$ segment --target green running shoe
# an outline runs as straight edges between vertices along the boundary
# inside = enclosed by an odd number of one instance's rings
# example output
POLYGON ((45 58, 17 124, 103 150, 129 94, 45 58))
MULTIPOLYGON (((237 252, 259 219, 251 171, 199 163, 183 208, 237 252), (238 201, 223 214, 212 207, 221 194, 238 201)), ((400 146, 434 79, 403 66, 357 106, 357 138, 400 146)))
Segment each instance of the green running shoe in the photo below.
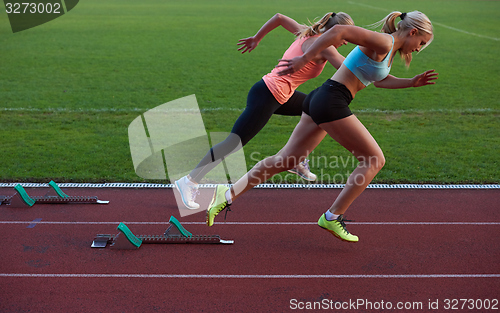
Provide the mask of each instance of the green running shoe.
POLYGON ((207 211, 206 218, 206 222, 208 226, 212 226, 214 222, 214 219, 220 212, 229 207, 229 205, 226 199, 225 194, 229 188, 223 185, 217 185, 211 202, 207 211))
POLYGON ((358 237, 349 233, 346 228, 345 224, 343 220, 343 215, 340 215, 337 219, 333 221, 329 221, 325 218, 325 214, 323 214, 318 221, 318 225, 340 239, 349 242, 357 242, 359 241, 358 237))

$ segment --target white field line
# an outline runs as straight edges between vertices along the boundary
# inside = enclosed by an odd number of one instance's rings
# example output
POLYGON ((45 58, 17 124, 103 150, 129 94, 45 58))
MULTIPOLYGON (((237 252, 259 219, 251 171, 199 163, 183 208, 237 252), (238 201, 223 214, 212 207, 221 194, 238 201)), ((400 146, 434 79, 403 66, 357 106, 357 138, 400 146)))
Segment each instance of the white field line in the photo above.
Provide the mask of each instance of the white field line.
MULTIPOLYGON (((48 221, 35 220, 31 221, 0 221, 0 224, 27 224, 32 225, 37 224, 60 225, 116 225, 122 222, 128 225, 169 225, 168 221, 160 222, 129 222, 125 221, 107 222, 89 221, 85 222, 71 221, 73 222, 63 221, 48 221)), ((428 222, 424 221, 418 222, 359 222, 353 221, 348 223, 351 225, 376 225, 380 226, 397 225, 424 225, 428 226, 439 225, 460 225, 483 226, 496 226, 500 225, 500 222, 445 222, 447 221, 439 222, 428 222)), ((228 225, 251 226, 259 225, 276 226, 301 226, 316 225, 318 222, 221 222, 220 225, 228 225)), ((205 222, 182 222, 183 225, 205 225, 205 222)))
POLYGON ((449 26, 436 22, 431 22, 435 25, 437 25, 451 30, 467 34, 473 36, 487 39, 496 41, 500 41, 500 38, 492 37, 474 33, 459 29, 449 26))
MULTIPOLYGON (((135 113, 140 114, 145 112, 149 109, 131 108, 64 108, 40 108, 20 107, 10 108, 5 107, 0 108, 0 112, 29 112, 40 113, 44 112, 55 113, 135 113)), ((466 114, 489 113, 499 113, 500 110, 493 108, 476 108, 454 109, 429 109, 425 110, 419 109, 408 109, 386 110, 382 110, 374 108, 368 108, 366 109, 352 109, 356 113, 379 114, 416 114, 439 113, 455 113, 466 114)), ((202 113, 206 112, 229 111, 243 112, 244 108, 230 108, 216 107, 214 108, 206 108, 200 109, 201 114, 202 113)), ((197 112, 197 110, 185 110, 182 112, 197 112)))
MULTIPOLYGON (((149 109, 139 108, 56 108, 52 107, 42 108, 22 107, 18 107, 12 108, 2 107, 0 111, 9 112, 33 112, 37 113, 41 112, 62 113, 138 113, 138 114, 146 112, 149 109)), ((237 111, 242 112, 244 108, 227 108, 218 107, 214 108, 210 108, 200 109, 199 111, 203 112, 220 111, 237 111)), ((198 112, 198 110, 190 109, 184 110, 179 110, 179 112, 198 112)))
MULTIPOLYGON (((496 41, 500 41, 500 38, 492 37, 474 33, 463 30, 456 28, 440 23, 433 21, 431 21, 433 25, 435 25, 449 29, 458 32, 464 33, 473 36, 481 38, 483 38, 496 41)), ((349 4, 352 4, 362 6, 376 10, 382 11, 386 12, 386 15, 395 10, 391 10, 373 6, 367 4, 359 3, 352 1, 348 1, 349 4)))
POLYGON ((285 275, 261 274, 247 275, 237 274, 233 275, 227 274, 56 274, 58 273, 48 274, 20 273, 0 273, 0 277, 31 278, 153 278, 170 279, 174 278, 195 279, 279 279, 399 279, 444 278, 499 278, 500 274, 419 274, 371 275, 358 274, 348 275, 309 275, 291 274, 285 275))

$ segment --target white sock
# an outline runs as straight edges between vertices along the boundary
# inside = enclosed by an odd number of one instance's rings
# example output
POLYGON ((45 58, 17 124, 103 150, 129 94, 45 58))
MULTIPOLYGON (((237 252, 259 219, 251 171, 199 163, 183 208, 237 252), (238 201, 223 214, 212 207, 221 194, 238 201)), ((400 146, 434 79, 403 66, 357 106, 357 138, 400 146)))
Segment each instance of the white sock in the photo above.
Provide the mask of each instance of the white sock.
POLYGON ((192 181, 186 176, 184 176, 185 181, 186 185, 191 186, 197 186, 198 184, 192 181))
POLYGON ((225 193, 225 197, 229 205, 230 204, 232 203, 232 198, 231 193, 229 188, 225 193))
POLYGON ((338 215, 331 213, 328 209, 325 213, 325 216, 326 220, 331 221, 335 220, 337 219, 339 215, 338 215))

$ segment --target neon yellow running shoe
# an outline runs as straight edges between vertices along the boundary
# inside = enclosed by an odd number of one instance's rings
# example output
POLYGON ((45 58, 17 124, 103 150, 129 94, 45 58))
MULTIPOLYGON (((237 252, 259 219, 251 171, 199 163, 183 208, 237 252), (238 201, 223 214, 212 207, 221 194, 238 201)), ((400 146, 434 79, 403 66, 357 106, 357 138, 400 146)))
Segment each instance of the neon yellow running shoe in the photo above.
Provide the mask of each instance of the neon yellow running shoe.
POLYGON ((208 226, 212 226, 214 222, 214 218, 222 211, 230 206, 227 201, 225 195, 226 191, 230 189, 223 185, 217 185, 211 202, 207 211, 206 218, 206 222, 208 226))
POLYGON ((343 220, 343 215, 340 215, 336 220, 332 221, 328 221, 325 216, 325 214, 323 214, 318 221, 318 225, 340 239, 349 242, 357 242, 359 241, 358 237, 354 235, 349 233, 346 228, 345 224, 343 220))

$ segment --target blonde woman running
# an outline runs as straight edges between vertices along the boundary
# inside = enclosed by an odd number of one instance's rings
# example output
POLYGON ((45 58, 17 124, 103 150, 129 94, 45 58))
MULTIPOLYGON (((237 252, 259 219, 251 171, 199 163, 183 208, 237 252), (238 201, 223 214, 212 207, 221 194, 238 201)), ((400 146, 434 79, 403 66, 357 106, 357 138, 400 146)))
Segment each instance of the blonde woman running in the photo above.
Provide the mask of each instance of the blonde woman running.
POLYGON ((431 69, 410 79, 397 78, 389 74, 394 56, 398 51, 408 67, 414 52, 419 52, 433 40, 433 28, 429 19, 422 12, 414 11, 409 13, 393 12, 377 24, 383 24, 381 33, 354 26, 337 25, 323 35, 301 56, 290 59, 283 59, 279 67, 284 67, 279 75, 289 75, 300 69, 325 47, 346 41, 358 45, 347 57, 338 71, 320 87, 310 93, 304 102, 304 113, 285 147, 275 155, 262 160, 230 189, 222 185, 217 186, 211 205, 207 212, 207 225, 211 226, 216 215, 227 207, 243 193, 278 173, 293 167, 307 156, 322 140, 327 134, 353 154, 360 161, 357 167, 350 175, 343 189, 327 212, 320 217, 318 225, 344 241, 357 242, 358 237, 348 232, 343 219, 343 215, 351 204, 365 189, 385 163, 383 152, 371 134, 350 110, 348 106, 356 94, 372 82, 376 87, 394 89, 401 88, 418 87, 434 84, 438 74, 431 69), (400 20, 395 27, 395 20, 399 17, 400 20))
MULTIPOLYGON (((252 87, 248 95, 246 108, 235 123, 230 134, 226 139, 209 150, 206 155, 190 173, 174 183, 180 194, 183 203, 187 209, 198 209, 199 205, 195 200, 198 190, 198 184, 207 173, 220 163, 223 158, 233 153, 246 144, 264 127, 273 114, 296 116, 301 116, 303 102, 307 95, 296 90, 298 86, 310 79, 318 76, 325 66, 327 61, 338 69, 345 58, 337 52, 336 48, 344 44, 344 40, 334 45, 326 46, 309 60, 304 68, 291 75, 285 76, 279 76, 277 68, 265 76, 252 87)), ((336 13, 328 12, 322 19, 310 26, 301 25, 294 20, 284 15, 278 13, 263 25, 255 36, 239 40, 241 53, 249 52, 255 49, 264 36, 272 30, 280 26, 298 36, 285 53, 283 58, 292 58, 303 54, 325 31, 338 24, 349 25, 354 25, 350 16, 342 12, 336 13)), ((313 181, 317 176, 310 172, 308 165, 305 159, 289 170, 307 180, 313 181)))

